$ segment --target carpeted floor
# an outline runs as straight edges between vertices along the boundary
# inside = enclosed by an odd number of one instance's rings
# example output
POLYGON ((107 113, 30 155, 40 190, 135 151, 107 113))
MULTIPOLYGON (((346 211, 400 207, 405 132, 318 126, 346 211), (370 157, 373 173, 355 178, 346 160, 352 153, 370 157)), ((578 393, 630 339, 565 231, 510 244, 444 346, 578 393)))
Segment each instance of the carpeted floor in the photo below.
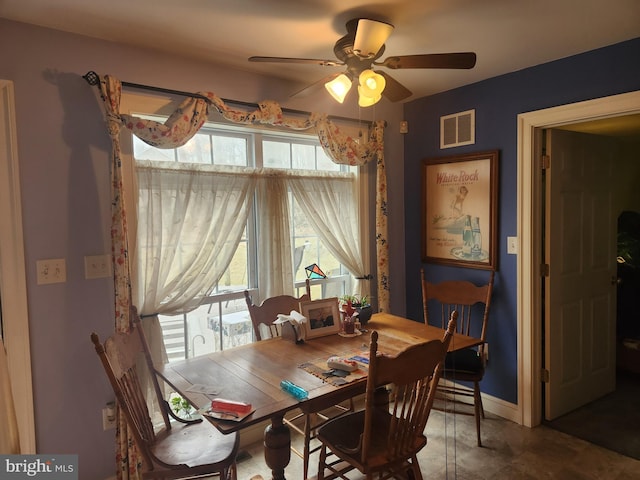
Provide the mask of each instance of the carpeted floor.
POLYGON ((640 460, 640 375, 626 372, 619 371, 617 375, 617 383, 615 391, 596 401, 584 406, 557 419, 546 423, 550 427, 594 444, 633 458, 640 460))

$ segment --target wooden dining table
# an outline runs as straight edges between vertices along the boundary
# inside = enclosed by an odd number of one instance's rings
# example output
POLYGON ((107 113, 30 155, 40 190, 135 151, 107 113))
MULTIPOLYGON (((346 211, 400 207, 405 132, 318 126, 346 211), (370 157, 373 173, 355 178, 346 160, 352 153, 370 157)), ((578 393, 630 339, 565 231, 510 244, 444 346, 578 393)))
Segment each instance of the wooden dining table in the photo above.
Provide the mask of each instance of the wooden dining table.
MULTIPOLYGON (((299 367, 303 364, 325 359, 333 355, 351 355, 356 351, 368 352, 370 333, 375 330, 379 335, 379 351, 392 356, 410 345, 444 337, 443 329, 387 313, 378 313, 373 315, 362 335, 346 337, 335 334, 310 339, 298 344, 282 338, 274 338, 167 364, 157 369, 158 374, 182 396, 192 404, 199 407, 210 405, 212 398, 217 397, 250 403, 254 409, 253 413, 240 421, 209 419, 222 433, 236 432, 253 425, 267 421, 271 422, 264 434, 264 452, 266 464, 271 468, 274 480, 285 479, 285 469, 289 462, 291 438, 289 428, 283 421, 284 414, 298 408, 306 412, 318 411, 318 407, 328 406, 364 393, 366 385, 366 375, 339 387, 299 367), (288 380, 308 391, 308 398, 300 401, 280 387, 281 380, 288 380), (210 386, 216 389, 217 395, 205 394, 192 391, 194 385, 210 386)), ((481 343, 479 339, 456 333, 450 344, 449 351, 471 347, 481 343)))

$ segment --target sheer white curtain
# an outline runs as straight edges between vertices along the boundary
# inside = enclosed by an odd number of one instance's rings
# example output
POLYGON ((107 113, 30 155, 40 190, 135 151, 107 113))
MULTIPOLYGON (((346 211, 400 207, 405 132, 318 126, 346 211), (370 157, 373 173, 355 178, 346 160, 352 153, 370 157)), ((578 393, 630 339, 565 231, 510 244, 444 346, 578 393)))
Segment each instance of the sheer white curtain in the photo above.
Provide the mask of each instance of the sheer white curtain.
POLYGON ((138 297, 141 312, 160 314, 186 313, 196 308, 215 286, 229 264, 244 231, 255 188, 255 176, 240 169, 232 172, 212 166, 185 167, 176 163, 137 161, 136 166, 139 195, 137 249, 137 273, 138 297))
MULTIPOLYGON (((293 295, 293 288, 294 284, 293 271, 292 248, 290 230, 290 212, 288 198, 288 187, 284 176, 280 173, 273 172, 261 177, 258 183, 256 195, 257 212, 257 250, 259 298, 253 300, 255 304, 269 297, 280 295, 293 295)), ((263 176, 267 170, 262 170, 263 176)))
MULTIPOLYGON (((344 265, 355 278, 363 277, 368 274, 363 262, 361 250, 360 225, 358 217, 358 209, 355 174, 336 174, 328 173, 320 175, 316 173, 312 176, 292 176, 289 180, 289 184, 295 198, 311 224, 331 253, 344 265)), ((370 291, 362 291, 357 282, 353 290, 369 296, 370 291)), ((367 287, 369 282, 363 282, 367 287)))
MULTIPOLYGON (((259 176, 256 189, 258 256, 258 283, 260 287, 259 298, 253 300, 258 302, 273 296, 285 294, 292 295, 294 286, 290 217, 290 202, 289 191, 293 195, 310 223, 321 238, 328 249, 351 273, 356 279, 367 274, 362 258, 359 228, 356 178, 354 174, 334 173, 330 172, 278 171, 264 169, 256 171, 259 176)), ((356 291, 361 291, 358 284, 355 284, 356 291)))

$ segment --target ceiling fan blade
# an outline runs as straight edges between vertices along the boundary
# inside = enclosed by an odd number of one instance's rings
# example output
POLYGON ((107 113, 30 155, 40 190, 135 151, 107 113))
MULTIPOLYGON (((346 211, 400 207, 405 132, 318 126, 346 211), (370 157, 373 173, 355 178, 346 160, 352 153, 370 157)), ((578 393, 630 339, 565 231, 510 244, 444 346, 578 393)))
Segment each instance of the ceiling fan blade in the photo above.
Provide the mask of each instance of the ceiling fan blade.
POLYGON ((377 71, 375 72, 381 75, 385 78, 386 85, 382 93, 389 101, 395 102, 406 99, 412 95, 412 92, 405 87, 392 77, 386 73, 381 71, 377 71))
POLYGON ((311 84, 306 86, 300 90, 290 95, 291 98, 295 97, 299 98, 303 98, 318 91, 328 82, 336 78, 341 73, 335 73, 321 79, 311 84))
POLYGON ((343 66, 345 63, 336 60, 318 59, 299 58, 277 57, 251 56, 248 60, 251 62, 256 62, 289 63, 308 64, 312 64, 324 66, 343 66))
POLYGON ((373 62, 377 66, 384 66, 391 69, 431 68, 436 69, 470 69, 474 67, 476 62, 476 54, 473 52, 462 52, 460 53, 430 54, 424 54, 400 56, 392 56, 379 63, 373 62))

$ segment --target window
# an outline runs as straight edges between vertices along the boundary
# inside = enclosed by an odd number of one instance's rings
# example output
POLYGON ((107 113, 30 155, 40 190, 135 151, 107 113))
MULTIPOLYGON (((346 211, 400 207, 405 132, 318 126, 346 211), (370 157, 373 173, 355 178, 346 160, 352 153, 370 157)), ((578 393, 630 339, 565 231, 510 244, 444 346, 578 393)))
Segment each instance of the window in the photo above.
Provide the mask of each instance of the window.
MULTIPOLYGON (((336 165, 327 157, 315 136, 285 133, 273 129, 265 130, 211 123, 206 125, 184 146, 171 150, 155 149, 129 133, 133 157, 138 170, 142 164, 206 172, 213 171, 212 178, 223 172, 230 173, 239 172, 264 179, 281 171, 285 176, 298 173, 306 177, 328 174, 340 181, 350 181, 356 188, 359 181, 356 168, 336 165)), ((261 210, 265 207, 254 197, 251 210, 228 267, 194 310, 180 315, 161 315, 160 320, 169 359, 179 359, 200 355, 253 341, 253 334, 244 297, 244 290, 250 290, 254 296, 259 296, 261 291, 258 255, 260 237, 258 224, 262 221, 261 210)), ((348 271, 327 248, 290 188, 287 191, 291 243, 292 275, 298 296, 303 293, 306 276, 304 266, 316 263, 328 274, 328 279, 312 281, 312 298, 324 298, 350 292, 351 277, 348 271)), ((139 259, 148 246, 139 234, 136 250, 139 259)))

